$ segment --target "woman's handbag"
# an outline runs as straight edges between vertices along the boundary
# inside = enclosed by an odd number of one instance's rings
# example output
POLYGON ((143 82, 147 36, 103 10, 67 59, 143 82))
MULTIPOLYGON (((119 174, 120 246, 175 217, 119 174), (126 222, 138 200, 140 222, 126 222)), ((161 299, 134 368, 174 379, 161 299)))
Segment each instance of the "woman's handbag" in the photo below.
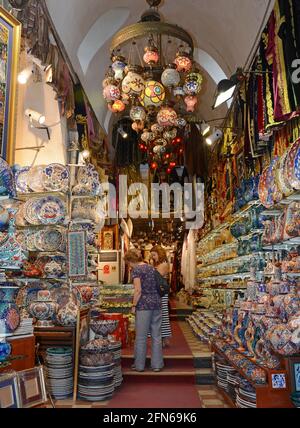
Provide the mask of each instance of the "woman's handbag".
POLYGON ((170 288, 170 286, 166 279, 156 270, 155 271, 155 277, 158 290, 159 293, 161 297, 163 297, 169 294, 170 288))

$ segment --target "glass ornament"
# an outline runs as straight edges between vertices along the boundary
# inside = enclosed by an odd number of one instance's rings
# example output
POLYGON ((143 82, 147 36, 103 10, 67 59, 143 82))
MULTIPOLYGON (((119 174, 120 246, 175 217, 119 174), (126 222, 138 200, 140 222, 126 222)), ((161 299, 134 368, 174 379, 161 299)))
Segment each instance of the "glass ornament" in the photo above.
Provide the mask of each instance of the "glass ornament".
POLYGON ((125 61, 124 63, 125 59, 121 57, 115 57, 113 60, 112 67, 113 73, 114 71, 114 76, 115 80, 120 81, 122 81, 124 77, 125 73, 126 64, 125 61))
POLYGON ((155 136, 152 132, 146 131, 142 133, 141 140, 146 143, 150 142, 154 140, 155 136))
POLYGON ((128 95, 129 96, 139 96, 144 90, 145 86, 145 82, 142 76, 137 73, 133 71, 129 71, 125 78, 123 79, 122 84, 122 91, 123 93, 128 95))
POLYGON ((201 90, 201 86, 197 81, 191 80, 190 81, 186 81, 186 82, 184 85, 183 89, 186 95, 191 95, 198 94, 201 90))
POLYGON ((156 134, 159 134, 163 132, 163 127, 156 123, 157 124, 152 125, 151 127, 151 131, 156 134))
POLYGON ((177 68, 177 71, 180 72, 185 73, 190 71, 192 67, 192 61, 186 53, 178 53, 176 58, 174 62, 177 68))
POLYGON ((175 88, 174 87, 173 92, 174 96, 179 97, 184 96, 185 94, 183 87, 179 86, 175 88))
POLYGON ((115 85, 110 84, 104 88, 103 93, 104 99, 108 102, 110 102, 118 100, 121 96, 121 94, 119 88, 115 85))
POLYGON ((134 121, 144 121, 146 118, 146 113, 144 108, 140 106, 133 106, 130 111, 130 118, 134 121))
POLYGON ((175 110, 173 108, 169 107, 162 107, 157 116, 157 121, 159 125, 163 127, 174 126, 177 119, 177 114, 175 110))
POLYGON ((195 110, 196 105, 198 101, 198 99, 197 97, 192 95, 189 95, 184 98, 185 105, 186 103, 186 108, 187 112, 194 112, 195 110))
POLYGON ((122 100, 117 100, 113 103, 112 107, 112 111, 116 113, 122 112, 124 111, 126 107, 122 100))
POLYGON ((144 62, 148 65, 154 65, 158 63, 159 61, 159 54, 157 48, 153 47, 146 47, 145 49, 145 53, 143 57, 144 62))
POLYGON ((179 72, 176 69, 175 63, 167 67, 162 74, 161 79, 163 85, 167 87, 175 87, 179 85, 181 79, 180 76, 179 72))
POLYGON ((145 126, 144 122, 142 121, 135 121, 134 123, 133 121, 132 128, 133 130, 138 133, 142 131, 143 131, 143 130, 145 126))
POLYGON ((140 101, 143 106, 147 108, 153 106, 153 107, 157 107, 161 106, 165 99, 166 95, 165 89, 161 83, 153 80, 148 80, 145 85, 145 88, 141 95, 140 101))

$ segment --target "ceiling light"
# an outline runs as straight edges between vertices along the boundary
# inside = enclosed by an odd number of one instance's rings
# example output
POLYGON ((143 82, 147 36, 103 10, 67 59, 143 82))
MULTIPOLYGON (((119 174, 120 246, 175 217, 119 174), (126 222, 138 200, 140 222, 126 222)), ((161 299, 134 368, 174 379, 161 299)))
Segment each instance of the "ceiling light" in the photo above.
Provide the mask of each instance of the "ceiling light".
POLYGON ((223 137, 223 132, 221 130, 217 129, 216 129, 213 134, 206 138, 206 143, 210 146, 212 146, 214 144, 223 137))
POLYGON ((31 122, 32 121, 35 121, 39 123, 41 125, 45 123, 46 119, 46 117, 38 112, 35 111, 30 109, 26 109, 25 112, 25 116, 29 118, 31 122))
POLYGON ((228 79, 229 80, 222 80, 218 85, 215 97, 215 101, 214 104, 213 109, 215 109, 233 97, 237 85, 238 84, 228 79))
POLYGON ((125 131, 124 131, 123 127, 119 127, 118 132, 122 137, 123 139, 127 139, 128 137, 128 133, 125 131))
POLYGON ((85 159, 85 160, 89 158, 90 156, 90 151, 86 149, 87 150, 84 150, 81 154, 83 159, 85 159))
POLYGON ((204 137, 209 134, 211 128, 210 125, 204 122, 201 125, 201 132, 203 137, 204 137))
POLYGON ((23 85, 27 84, 28 81, 32 75, 33 71, 32 72, 32 67, 27 67, 27 68, 21 71, 18 75, 18 83, 23 85))

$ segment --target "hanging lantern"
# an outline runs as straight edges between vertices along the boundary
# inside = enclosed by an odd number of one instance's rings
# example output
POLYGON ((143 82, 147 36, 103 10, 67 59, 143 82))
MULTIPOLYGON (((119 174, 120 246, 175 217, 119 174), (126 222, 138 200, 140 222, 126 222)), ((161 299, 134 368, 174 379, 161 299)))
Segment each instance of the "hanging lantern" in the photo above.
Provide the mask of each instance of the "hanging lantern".
POLYGON ((113 103, 112 107, 112 111, 116 113, 122 112, 124 111, 126 107, 122 100, 117 100, 113 103))
POLYGON ((121 97, 121 94, 119 88, 115 85, 109 84, 104 88, 103 93, 104 98, 107 102, 111 102, 117 100, 121 97))
POLYGON ((190 71, 192 67, 192 61, 187 53, 183 52, 178 52, 176 58, 174 62, 177 68, 177 71, 185 73, 190 71))
POLYGON ((130 118, 134 121, 144 121, 146 118, 146 113, 143 107, 139 106, 133 106, 130 111, 130 118))
POLYGON ((173 92, 174 96, 176 96, 177 98, 181 98, 180 97, 185 95, 185 93, 183 87, 179 86, 175 88, 174 88, 173 92))
POLYGON ((162 138, 157 138, 156 140, 155 138, 154 144, 157 145, 164 147, 167 146, 168 143, 166 139, 162 138))
POLYGON ((156 145, 153 149, 153 153, 158 154, 161 152, 162 146, 157 145, 157 147, 156 145))
POLYGON ((152 106, 157 107, 161 106, 164 100, 165 100, 166 94, 165 89, 162 84, 158 82, 153 80, 150 80, 146 82, 144 91, 142 92, 140 100, 141 104, 146 108, 152 106))
POLYGON ((185 105, 186 103, 186 108, 187 112, 194 112, 195 110, 196 105, 198 101, 198 99, 197 97, 192 95, 189 95, 184 98, 185 105))
POLYGON ((169 131, 165 131, 163 135, 163 137, 167 140, 171 140, 175 138, 176 138, 177 134, 177 130, 178 129, 174 128, 173 129, 169 131))
POLYGON ((198 94, 201 90, 201 86, 197 81, 193 80, 190 80, 185 82, 183 89, 186 95, 191 95, 198 94))
POLYGON ((143 131, 143 130, 145 126, 143 121, 138 121, 140 120, 133 122, 132 127, 133 130, 138 133, 142 131, 143 131))
POLYGON ((120 81, 122 81, 124 77, 126 64, 125 62, 125 58, 121 57, 113 57, 112 69, 114 73, 114 76, 115 80, 120 81))
MULTIPOLYGON (((123 80, 122 83, 122 92, 130 96, 140 96, 143 91, 145 87, 145 82, 142 76, 134 71, 130 68, 127 75, 126 76, 123 80)), ((136 68, 133 69, 136 70, 136 68)))
POLYGON ((156 162, 152 162, 150 167, 152 168, 150 169, 156 170, 158 168, 158 164, 156 162))
POLYGON ((169 107, 162 107, 157 116, 157 121, 159 125, 163 127, 174 126, 177 118, 177 114, 175 110, 173 108, 169 107))
POLYGON ((162 74, 161 79, 163 85, 167 87, 175 87, 179 85, 181 79, 180 76, 179 72, 176 69, 176 65, 174 64, 170 64, 164 71, 162 74))
POLYGON ((103 81, 102 84, 103 89, 105 89, 108 85, 113 84, 115 83, 114 78, 112 76, 108 75, 107 75, 103 81))
POLYGON ((163 131, 163 127, 159 125, 157 123, 151 126, 151 130, 154 134, 158 134, 157 135, 162 133, 163 131))
POLYGON ((187 82, 190 81, 195 81, 201 86, 203 82, 203 77, 199 71, 198 70, 196 71, 190 72, 186 77, 185 81, 187 82))
POLYGON ((141 136, 141 140, 145 142, 146 143, 153 141, 155 139, 155 135, 152 133, 148 131, 145 131, 141 136))
POLYGON ((184 128, 185 127, 187 123, 185 119, 181 117, 179 118, 177 118, 176 123, 175 121, 176 126, 180 128, 184 128))
POLYGON ((159 54, 158 49, 154 46, 149 46, 145 48, 145 53, 143 57, 144 62, 148 65, 154 65, 158 63, 159 61, 159 54))

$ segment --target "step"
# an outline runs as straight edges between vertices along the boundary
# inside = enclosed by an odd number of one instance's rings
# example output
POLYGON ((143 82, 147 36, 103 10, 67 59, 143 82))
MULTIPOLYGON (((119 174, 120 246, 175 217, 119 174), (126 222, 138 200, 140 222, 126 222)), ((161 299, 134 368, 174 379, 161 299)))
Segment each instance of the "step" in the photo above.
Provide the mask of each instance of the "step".
POLYGON ((196 369, 196 375, 195 373, 196 381, 196 385, 211 385, 215 383, 215 378, 213 370, 210 368, 203 368, 201 369, 196 369))
MULTIPOLYGON (((191 356, 176 356, 178 357, 170 356, 166 356, 165 358, 164 356, 165 368, 168 369, 177 369, 178 371, 195 370, 194 362, 194 358, 191 356)), ((126 358, 122 358, 122 366, 123 370, 130 369, 132 365, 134 362, 134 358, 133 356, 129 356, 126 358)), ((150 367, 151 363, 151 359, 147 357, 146 363, 146 367, 150 367)))
POLYGON ((124 382, 135 381, 135 382, 140 381, 138 382, 145 381, 154 381, 166 383, 175 382, 175 383, 180 382, 187 384, 195 385, 195 370, 191 370, 179 371, 175 368, 176 369, 165 368, 160 372, 156 373, 149 369, 148 369, 143 372, 137 372, 130 370, 123 370, 123 374, 124 382))

